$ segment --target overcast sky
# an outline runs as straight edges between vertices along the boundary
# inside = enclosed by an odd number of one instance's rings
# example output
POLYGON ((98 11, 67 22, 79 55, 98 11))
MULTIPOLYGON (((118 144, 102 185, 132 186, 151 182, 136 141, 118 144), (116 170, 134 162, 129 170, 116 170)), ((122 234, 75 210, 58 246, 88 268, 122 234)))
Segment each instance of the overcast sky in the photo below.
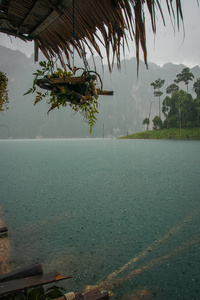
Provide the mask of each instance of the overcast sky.
MULTIPOLYGON (((149 19, 146 13, 147 50, 148 48, 148 62, 153 62, 160 65, 170 62, 177 64, 181 63, 191 68, 197 65, 200 65, 200 8, 197 4, 197 0, 182 0, 182 6, 184 17, 185 36, 184 33, 182 23, 179 32, 176 25, 174 30, 167 12, 166 7, 165 0, 161 0, 162 8, 164 8, 164 13, 166 21, 166 26, 164 26, 159 12, 157 12, 157 33, 155 37, 152 33, 151 24, 149 19)), ((33 43, 26 43, 19 39, 14 37, 10 37, 4 34, 0 34, 0 45, 23 52, 30 57, 33 52, 33 43)), ((129 58, 135 55, 135 46, 133 41, 130 45, 130 53, 127 49, 125 58, 129 58)), ((143 55, 140 51, 140 57, 143 61, 143 55)))

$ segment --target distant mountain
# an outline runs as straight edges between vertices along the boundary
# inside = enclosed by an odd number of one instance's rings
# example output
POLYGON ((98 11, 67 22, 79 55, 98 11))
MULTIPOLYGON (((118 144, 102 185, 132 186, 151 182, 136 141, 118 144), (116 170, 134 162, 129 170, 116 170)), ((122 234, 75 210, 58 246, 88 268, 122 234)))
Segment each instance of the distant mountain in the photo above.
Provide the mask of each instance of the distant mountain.
MULTIPOLYGON (((150 99, 153 103, 151 114, 151 118, 158 114, 158 102, 153 95, 153 88, 149 85, 159 77, 166 80, 162 90, 165 91, 166 87, 172 83, 178 73, 186 66, 182 65, 166 64, 162 67, 149 63, 148 70, 142 61, 140 61, 138 79, 137 76, 137 66, 136 59, 122 60, 120 71, 115 64, 111 75, 106 64, 102 67, 100 58, 95 58, 96 70, 101 75, 104 90, 114 90, 114 96, 100 96, 99 101, 100 105, 99 110, 98 121, 93 130, 91 137, 116 137, 144 130, 146 129, 142 126, 143 119, 149 115, 150 99)), ((6 73, 9 79, 8 89, 9 91, 9 110, 0 115, 0 124, 5 125, 0 127, 0 139, 9 138, 9 130, 11 138, 34 138, 38 137, 49 138, 67 138, 90 137, 88 124, 84 122, 83 118, 78 112, 75 116, 70 107, 56 109, 47 116, 49 105, 45 102, 33 106, 34 100, 34 95, 22 96, 31 87, 33 80, 32 74, 39 67, 34 62, 33 57, 27 58, 25 54, 0 46, 0 70, 6 73)), ((191 69, 196 78, 200 77, 200 68, 197 66, 191 69)), ((75 56, 75 65, 78 67, 83 66, 83 61, 75 56)), ((94 70, 92 59, 88 59, 92 70, 94 70)), ((190 85, 190 92, 192 92, 192 82, 190 85)), ((163 93, 162 100, 164 99, 165 95, 163 93)), ((43 60, 42 56, 39 60, 43 60)))

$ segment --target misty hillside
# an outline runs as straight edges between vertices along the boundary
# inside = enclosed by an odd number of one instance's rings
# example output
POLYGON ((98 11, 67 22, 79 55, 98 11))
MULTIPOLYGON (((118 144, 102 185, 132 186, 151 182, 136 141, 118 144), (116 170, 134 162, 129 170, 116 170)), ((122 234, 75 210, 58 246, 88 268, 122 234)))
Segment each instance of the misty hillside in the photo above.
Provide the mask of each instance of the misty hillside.
MULTIPOLYGON (((180 73, 185 66, 168 63, 162 67, 149 63, 148 71, 142 61, 140 61, 139 74, 137 79, 137 66, 135 57, 129 60, 122 60, 120 71, 115 64, 111 75, 106 65, 102 68, 100 59, 96 58, 95 61, 97 72, 101 75, 104 90, 114 90, 114 96, 99 96, 99 103, 100 105, 99 110, 98 121, 93 130, 91 137, 110 137, 116 137, 144 130, 142 123, 143 119, 148 116, 150 104, 150 99, 153 103, 151 114, 151 119, 158 114, 158 100, 154 98, 152 86, 149 85, 158 78, 165 79, 165 84, 162 90, 165 91, 166 87, 172 83, 178 73, 180 73)), ((5 126, 0 126, 0 139, 9 138, 9 130, 11 138, 34 138, 38 137, 51 138, 66 138, 89 137, 89 125, 85 123, 83 117, 78 113, 74 115, 70 107, 61 108, 52 112, 47 116, 49 105, 45 102, 33 106, 35 95, 22 96, 32 86, 33 78, 32 74, 38 67, 33 58, 27 58, 25 54, 0 46, 0 70, 7 74, 9 81, 8 87, 9 93, 9 110, 0 115, 0 124, 5 126)), ((196 78, 200 77, 200 68, 197 66, 191 69, 196 78)), ((75 57, 75 65, 78 67, 84 63, 75 57)), ((94 70, 93 62, 89 60, 91 70, 94 70)), ((189 92, 192 93, 192 87, 193 83, 191 83, 189 92)), ((164 92, 161 101, 166 96, 164 92)), ((39 60, 44 60, 41 56, 39 60)), ((182 86, 183 90, 186 87, 182 86)))

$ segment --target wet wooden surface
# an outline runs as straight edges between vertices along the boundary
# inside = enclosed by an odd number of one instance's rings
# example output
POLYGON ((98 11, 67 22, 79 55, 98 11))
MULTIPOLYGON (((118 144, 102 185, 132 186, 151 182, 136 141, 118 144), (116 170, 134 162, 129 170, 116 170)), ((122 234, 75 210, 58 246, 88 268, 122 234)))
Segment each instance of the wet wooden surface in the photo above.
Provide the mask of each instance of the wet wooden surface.
POLYGON ((6 233, 8 230, 7 226, 3 226, 5 227, 0 227, 0 233, 6 233))
POLYGON ((70 278, 72 277, 67 277, 63 276, 56 272, 52 272, 52 273, 34 276, 24 278, 20 279, 13 280, 1 283, 0 284, 0 297, 22 290, 26 288, 35 287, 40 285, 44 285, 50 283, 66 279, 70 278))
POLYGON ((42 266, 38 261, 38 263, 30 265, 24 267, 13 271, 2 275, 0 277, 0 283, 12 280, 19 279, 27 277, 39 275, 43 274, 43 271, 42 266))

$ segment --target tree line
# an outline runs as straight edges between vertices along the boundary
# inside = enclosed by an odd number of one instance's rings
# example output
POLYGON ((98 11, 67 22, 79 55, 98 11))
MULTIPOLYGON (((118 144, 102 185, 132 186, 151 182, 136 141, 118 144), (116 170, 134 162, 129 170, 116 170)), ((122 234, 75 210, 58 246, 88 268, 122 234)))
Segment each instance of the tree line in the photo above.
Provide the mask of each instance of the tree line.
MULTIPOLYGON (((154 82, 150 83, 154 90, 154 96, 158 97, 159 103, 159 113, 154 117, 152 121, 153 125, 153 129, 172 128, 180 128, 178 127, 187 128, 192 128, 200 126, 200 77, 193 83, 193 88, 197 96, 194 99, 188 91, 188 85, 191 80, 193 82, 194 76, 190 69, 186 67, 182 71, 181 73, 177 74, 175 79, 173 83, 169 85, 166 89, 166 93, 169 95, 165 97, 162 103, 162 112, 165 118, 163 121, 161 118, 161 107, 160 98, 163 94, 162 90, 165 80, 159 78, 154 82), (180 89, 178 84, 182 82, 186 85, 186 91, 180 89)), ((146 129, 148 130, 150 123, 150 115, 149 118, 145 118, 142 124, 147 126, 146 129)))

